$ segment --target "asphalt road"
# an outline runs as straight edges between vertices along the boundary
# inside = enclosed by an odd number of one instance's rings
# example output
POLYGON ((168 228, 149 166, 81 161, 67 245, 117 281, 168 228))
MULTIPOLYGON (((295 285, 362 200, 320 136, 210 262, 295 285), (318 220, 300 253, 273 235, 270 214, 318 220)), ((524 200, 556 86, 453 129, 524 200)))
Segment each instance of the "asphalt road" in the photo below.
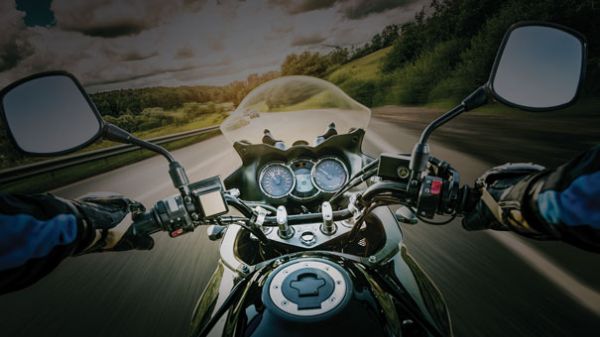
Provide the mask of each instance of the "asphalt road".
MULTIPOLYGON (((456 221, 449 225, 432 227, 422 224, 406 227, 406 242, 409 250, 438 286, 448 302, 456 336, 597 336, 600 329, 600 257, 557 243, 526 242, 509 233, 465 232, 456 221)), ((156 246, 152 251, 97 254, 68 259, 51 274, 30 288, 0 297, 0 336, 103 336, 185 336, 193 308, 210 276, 218 258, 218 243, 210 242, 202 229, 183 237, 172 239, 161 233, 155 234, 156 246)), ((65 197, 76 197, 92 191, 110 191, 122 193, 149 205, 162 198, 176 192, 169 183, 166 162, 161 158, 156 157, 70 185, 54 192, 65 197)), ((222 135, 198 144, 176 151, 174 156, 187 167, 190 178, 196 180, 215 175, 227 176, 241 163, 222 135)), ((363 148, 368 153, 410 151, 416 136, 400 127, 373 119, 363 148)), ((434 142, 431 149, 434 154, 449 161, 462 172, 464 181, 471 181, 490 165, 434 142)))

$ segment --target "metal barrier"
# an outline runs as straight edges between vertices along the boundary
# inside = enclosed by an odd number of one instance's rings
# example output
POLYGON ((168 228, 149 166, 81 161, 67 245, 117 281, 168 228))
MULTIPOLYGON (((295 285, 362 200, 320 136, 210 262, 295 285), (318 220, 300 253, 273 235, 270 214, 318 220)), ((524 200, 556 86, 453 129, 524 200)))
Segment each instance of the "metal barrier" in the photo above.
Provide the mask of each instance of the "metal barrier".
MULTIPOLYGON (((96 160, 105 159, 114 156, 141 149, 137 146, 124 144, 112 147, 81 153, 74 154, 60 157, 60 158, 43 161, 25 165, 0 171, 0 185, 9 183, 37 175, 42 174, 96 160)), ((220 126, 212 126, 203 128, 150 139, 146 140, 156 144, 162 144, 197 136, 211 131, 218 130, 220 126)))

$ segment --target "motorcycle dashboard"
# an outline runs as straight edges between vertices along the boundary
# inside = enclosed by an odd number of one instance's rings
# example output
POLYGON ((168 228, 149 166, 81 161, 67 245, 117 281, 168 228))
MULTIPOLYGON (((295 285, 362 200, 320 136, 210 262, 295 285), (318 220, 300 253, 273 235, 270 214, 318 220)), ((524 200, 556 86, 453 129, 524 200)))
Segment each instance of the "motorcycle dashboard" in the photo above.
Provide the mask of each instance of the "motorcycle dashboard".
POLYGON ((333 136, 317 146, 298 145, 283 149, 264 144, 252 144, 240 142, 235 143, 234 147, 242 159, 242 166, 224 180, 226 189, 237 188, 240 192, 240 198, 244 200, 267 203, 276 206, 282 205, 300 209, 304 206, 309 207, 313 206, 317 207, 345 185, 352 175, 358 172, 369 159, 360 151, 364 132, 361 128, 346 134, 333 136))
POLYGON ((258 185, 262 193, 268 197, 274 199, 279 199, 289 197, 301 201, 314 199, 324 194, 337 192, 345 185, 349 178, 348 169, 342 158, 335 156, 324 156, 326 157, 312 159, 308 158, 295 159, 288 162, 271 162, 266 164, 259 169, 258 185))

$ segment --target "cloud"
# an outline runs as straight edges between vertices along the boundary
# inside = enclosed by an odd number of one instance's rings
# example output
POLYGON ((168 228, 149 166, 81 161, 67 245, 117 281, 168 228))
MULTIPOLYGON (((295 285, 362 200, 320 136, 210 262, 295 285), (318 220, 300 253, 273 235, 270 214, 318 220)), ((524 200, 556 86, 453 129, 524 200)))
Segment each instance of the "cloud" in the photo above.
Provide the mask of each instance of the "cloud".
POLYGON ((269 4, 282 7, 286 10, 286 12, 293 15, 312 11, 330 8, 340 0, 269 0, 269 4))
POLYGON ((183 48, 178 49, 175 56, 176 58, 181 60, 184 59, 189 59, 194 57, 195 56, 194 52, 191 48, 187 47, 183 47, 183 48))
POLYGON ((24 13, 16 10, 14 3, 6 2, 0 3, 0 21, 3 25, 2 34, 0 34, 0 72, 11 69, 18 65, 22 60, 33 54, 34 50, 33 46, 27 41, 27 29, 23 21, 24 13))
POLYGON ((352 0, 350 1, 344 1, 341 9, 347 18, 355 20, 363 18, 375 13, 380 13, 388 10, 407 5, 415 0, 352 0))
POLYGON ((175 0, 132 0, 128 1, 116 0, 89 0, 83 1, 55 0, 50 6, 55 15, 58 27, 64 30, 79 32, 85 35, 95 37, 110 38, 134 35, 167 22, 176 14, 184 10, 198 10, 205 1, 175 0))
POLYGON ((333 7, 337 7, 339 12, 343 14, 345 18, 353 20, 360 19, 376 13, 381 13, 388 10, 403 6, 419 0, 269 0, 269 4, 281 7, 289 14, 294 15, 319 10, 328 9, 333 7))
POLYGON ((190 85, 203 84, 223 84, 243 78, 250 74, 277 70, 287 55, 308 49, 327 52, 329 48, 323 44, 346 46, 362 44, 388 24, 405 22, 413 18, 415 13, 427 0, 418 0, 407 5, 377 12, 381 7, 367 8, 372 12, 365 17, 352 20, 347 18, 343 8, 359 8, 362 1, 348 0, 328 1, 317 4, 310 1, 293 1, 289 11, 307 10, 297 14, 289 14, 283 5, 273 6, 273 0, 255 0, 242 2, 235 0, 201 0, 197 1, 181 0, 134 0, 126 4, 116 0, 98 0, 78 1, 54 0, 53 6, 56 11, 57 25, 50 27, 26 27, 23 23, 23 13, 16 10, 10 1, 0 1, 0 19, 4 26, 0 38, 0 86, 35 72, 56 69, 69 71, 79 78, 86 88, 95 91, 133 87, 190 85))
POLYGON ((326 40, 326 37, 323 36, 318 33, 314 33, 309 35, 303 36, 296 36, 292 41, 292 46, 305 46, 319 44, 326 40))

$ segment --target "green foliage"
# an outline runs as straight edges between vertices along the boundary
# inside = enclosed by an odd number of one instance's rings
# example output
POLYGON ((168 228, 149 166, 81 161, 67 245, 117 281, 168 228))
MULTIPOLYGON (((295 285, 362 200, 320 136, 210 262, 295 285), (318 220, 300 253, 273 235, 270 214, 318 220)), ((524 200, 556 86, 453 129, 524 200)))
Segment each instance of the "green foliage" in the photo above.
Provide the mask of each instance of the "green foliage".
POLYGON ((499 45, 506 30, 514 23, 526 20, 550 21, 568 26, 582 32, 588 39, 588 68, 584 90, 586 96, 600 96, 600 22, 600 9, 593 7, 592 1, 565 0, 543 0, 539 1, 513 0, 506 1, 484 0, 438 0, 432 2, 433 12, 426 17, 424 10, 417 14, 414 21, 402 26, 400 38, 396 40, 390 51, 381 63, 382 70, 377 86, 381 92, 375 94, 374 104, 419 104, 444 101, 457 102, 479 86, 486 82, 499 45))
POLYGON ((376 81, 360 80, 350 80, 341 85, 341 87, 346 93, 359 102, 364 105, 369 107, 373 106, 375 96, 377 92, 377 85, 376 81))
POLYGON ((317 52, 310 52, 306 51, 300 54, 291 54, 286 57, 281 67, 281 75, 303 75, 321 77, 324 75, 331 64, 330 59, 327 55, 323 55, 317 52))
POLYGON ((279 76, 278 72, 271 72, 260 75, 256 74, 249 75, 246 80, 236 81, 222 87, 208 86, 158 87, 134 89, 125 89, 96 93, 90 95, 100 113, 104 116, 138 115, 149 109, 175 110, 181 108, 188 102, 205 103, 211 102, 220 103, 232 102, 237 105, 250 90, 263 83, 279 76))

